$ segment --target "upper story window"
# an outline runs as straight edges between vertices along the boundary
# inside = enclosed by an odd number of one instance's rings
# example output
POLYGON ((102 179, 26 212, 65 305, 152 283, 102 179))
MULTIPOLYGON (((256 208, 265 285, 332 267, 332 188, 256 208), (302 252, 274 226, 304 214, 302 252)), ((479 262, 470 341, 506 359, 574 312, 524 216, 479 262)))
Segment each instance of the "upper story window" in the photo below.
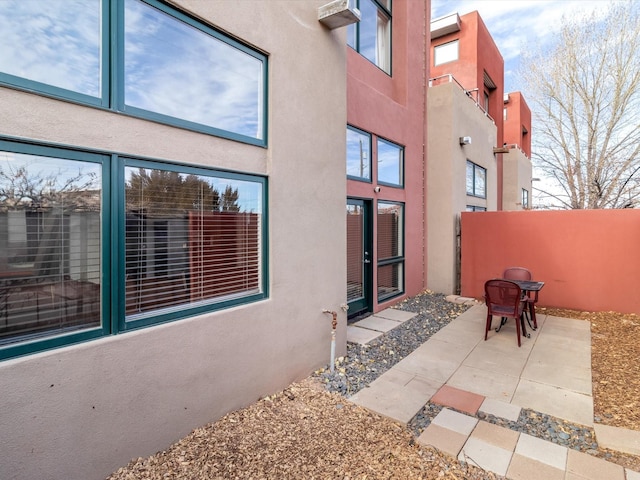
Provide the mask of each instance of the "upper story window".
POLYGON ((473 205, 467 205, 466 207, 466 211, 470 212, 487 211, 486 207, 484 207, 473 205))
POLYGON ((459 40, 454 41, 450 42, 440 45, 434 47, 434 65, 437 66, 446 63, 458 60, 459 56, 459 40))
POLYGON ((378 183, 387 184, 393 186, 403 186, 404 182, 403 173, 404 175, 404 151, 403 147, 383 139, 378 138, 377 145, 377 171, 378 183))
POLYGON ((347 125, 346 135, 347 149, 347 176, 356 179, 367 181, 371 182, 371 135, 365 132, 347 125))
POLYGON ((348 25, 348 44, 362 55, 388 74, 391 74, 391 0, 356 0, 356 7, 361 11, 361 19, 359 23, 348 25))
POLYGON ((0 8, 0 83, 72 101, 105 108, 185 128, 262 146, 266 145, 266 93, 267 61, 265 55, 157 0, 51 0, 44 2, 33 0, 2 0, 0 8))
POLYGON ((527 209, 530 207, 529 200, 529 192, 528 190, 523 188, 522 191, 522 207, 523 209, 527 209))
POLYGON ((466 170, 466 194, 482 198, 486 198, 486 169, 468 160, 467 159, 466 170))

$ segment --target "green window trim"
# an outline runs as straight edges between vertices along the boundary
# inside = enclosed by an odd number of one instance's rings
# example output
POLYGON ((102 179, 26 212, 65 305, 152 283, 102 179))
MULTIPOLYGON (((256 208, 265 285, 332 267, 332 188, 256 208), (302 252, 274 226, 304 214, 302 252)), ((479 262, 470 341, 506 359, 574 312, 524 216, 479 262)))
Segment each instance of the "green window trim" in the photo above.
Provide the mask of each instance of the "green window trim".
MULTIPOLYGON (((0 331, 6 339, 0 343, 0 360, 7 359, 74 344, 145 327, 173 321, 228 308, 232 306, 260 301, 269 297, 268 268, 268 232, 267 177, 213 169, 185 164, 120 156, 114 153, 74 147, 27 142, 0 138, 0 151, 30 156, 48 157, 78 161, 100 166, 101 178, 100 247, 99 260, 101 267, 99 281, 99 320, 95 326, 85 325, 81 329, 49 330, 33 335, 29 333, 16 335, 0 331), (128 165, 133 168, 152 168, 189 175, 203 175, 220 181, 241 182, 256 186, 261 218, 257 230, 257 275, 258 289, 252 293, 212 297, 208 300, 194 304, 184 303, 178 304, 173 308, 151 310, 144 315, 127 320, 125 310, 126 287, 125 282, 126 233, 125 228, 125 169, 128 165)), ((67 318, 69 305, 85 310, 84 304, 78 299, 74 305, 64 300, 64 306, 55 307, 65 311, 63 318, 67 318)), ((9 323, 9 310, 2 312, 9 323)), ((8 230, 0 231, 0 235, 9 235, 8 230)), ((85 314, 74 312, 76 318, 85 314)))
POLYGON ((405 241, 406 237, 405 218, 405 206, 404 202, 384 201, 377 201, 377 257, 377 267, 378 277, 377 282, 378 302, 389 300, 405 293, 405 241), (393 214, 397 216, 396 221, 382 223, 383 215, 393 214), (391 231, 384 231, 385 226, 390 227, 391 231), (386 272, 383 276, 383 271, 387 270, 391 267, 391 272, 386 272))
MULTIPOLYGON (((92 95, 47 83, 46 79, 34 79, 3 71, 0 62, 0 85, 83 105, 115 111, 139 118, 262 147, 267 147, 268 66, 267 55, 248 46, 174 7, 157 0, 97 0, 99 7, 100 25, 84 25, 85 29, 101 32, 99 59, 94 58, 99 65, 100 73, 92 80, 99 83, 99 93, 92 95), (255 117, 239 115, 239 120, 225 115, 218 118, 230 118, 244 129, 248 126, 245 122, 251 119, 255 124, 255 135, 250 135, 233 128, 224 128, 219 124, 204 123, 193 118, 182 118, 179 113, 170 114, 125 104, 125 5, 137 4, 166 15, 169 22, 176 20, 176 26, 189 26, 189 31, 229 48, 229 52, 224 52, 219 56, 228 62, 229 53, 236 52, 244 58, 251 58, 260 64, 260 78, 249 78, 258 82, 246 82, 256 88, 256 102, 252 107, 256 112, 255 117)), ((189 105, 203 103, 204 97, 188 99, 189 105)), ((185 111, 183 104, 173 105, 174 111, 185 111)), ((0 47, 11 50, 10 45, 3 45, 0 33, 0 47)), ((228 109, 238 113, 241 109, 232 109, 236 104, 229 104, 228 109)), ((182 90, 173 86, 170 91, 182 90)), ((200 92, 211 92, 207 88, 200 92)), ((154 48, 156 52, 164 49, 154 48)), ((12 24, 9 17, 6 22, 12 24)), ((219 79, 212 77, 214 82, 219 79)))

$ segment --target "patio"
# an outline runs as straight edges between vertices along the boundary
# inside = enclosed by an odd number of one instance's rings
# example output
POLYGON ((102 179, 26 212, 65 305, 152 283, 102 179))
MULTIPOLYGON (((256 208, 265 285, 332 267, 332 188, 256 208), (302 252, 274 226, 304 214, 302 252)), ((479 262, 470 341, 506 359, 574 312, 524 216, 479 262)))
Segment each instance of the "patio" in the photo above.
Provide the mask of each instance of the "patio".
MULTIPOLYGON (((409 422, 428 401, 445 407, 417 439, 419 443, 433 446, 464 461, 472 462, 489 471, 512 478, 576 478, 639 479, 640 473, 572 449, 478 420, 477 413, 513 420, 518 418, 521 408, 527 408, 595 429, 599 446, 636 454, 640 453, 640 432, 594 423, 591 362, 591 337, 590 322, 538 314, 538 328, 518 349, 514 321, 509 321, 498 334, 492 330, 487 341, 482 340, 487 307, 478 303, 434 335, 419 348, 350 399, 361 406, 405 424, 409 422)), ((364 343, 367 329, 370 338, 386 328, 393 327, 388 310, 349 327, 349 340, 364 343)))

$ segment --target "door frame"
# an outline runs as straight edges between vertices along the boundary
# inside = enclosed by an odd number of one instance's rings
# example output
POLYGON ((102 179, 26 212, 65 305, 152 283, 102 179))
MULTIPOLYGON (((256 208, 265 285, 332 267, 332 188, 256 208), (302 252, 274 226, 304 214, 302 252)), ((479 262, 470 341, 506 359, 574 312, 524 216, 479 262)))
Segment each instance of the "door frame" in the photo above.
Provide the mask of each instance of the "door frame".
MULTIPOLYGON (((373 203, 372 199, 367 199, 351 197, 347 197, 347 205, 354 205, 361 206, 363 210, 363 226, 361 239, 363 256, 362 261, 362 297, 348 302, 348 317, 351 318, 364 313, 373 312, 373 271, 374 262, 373 239, 373 203)), ((347 251, 349 240, 347 237, 347 251)))

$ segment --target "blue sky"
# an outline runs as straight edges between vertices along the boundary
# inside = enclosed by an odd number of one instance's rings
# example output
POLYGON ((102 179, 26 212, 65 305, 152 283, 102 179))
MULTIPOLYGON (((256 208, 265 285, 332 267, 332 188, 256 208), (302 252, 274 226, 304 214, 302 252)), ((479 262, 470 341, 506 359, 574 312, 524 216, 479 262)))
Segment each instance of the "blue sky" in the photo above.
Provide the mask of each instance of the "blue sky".
POLYGON ((603 11, 611 2, 620 0, 461 0, 432 0, 432 19, 456 12, 461 15, 477 10, 482 18, 502 54, 505 64, 505 92, 522 91, 522 86, 518 83, 517 70, 521 51, 538 42, 543 45, 551 43, 561 26, 563 15, 574 17, 589 13, 594 10, 603 11))

